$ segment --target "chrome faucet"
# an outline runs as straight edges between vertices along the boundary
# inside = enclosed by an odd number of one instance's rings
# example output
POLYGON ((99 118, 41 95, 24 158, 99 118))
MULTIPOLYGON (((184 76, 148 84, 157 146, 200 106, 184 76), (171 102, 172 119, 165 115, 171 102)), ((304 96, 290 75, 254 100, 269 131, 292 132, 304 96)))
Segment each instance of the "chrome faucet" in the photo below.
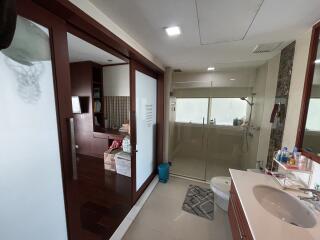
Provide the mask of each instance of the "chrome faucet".
POLYGON ((306 201, 312 205, 313 205, 314 209, 320 212, 320 191, 313 189, 303 188, 299 188, 299 190, 306 192, 304 193, 309 192, 313 194, 311 195, 313 196, 309 197, 298 196, 300 200, 306 201))
POLYGON ((307 197, 299 196, 300 201, 301 200, 308 201, 319 202, 320 200, 320 191, 313 189, 303 188, 299 188, 299 190, 301 190, 305 192, 311 192, 312 194, 312 196, 311 197, 307 197))

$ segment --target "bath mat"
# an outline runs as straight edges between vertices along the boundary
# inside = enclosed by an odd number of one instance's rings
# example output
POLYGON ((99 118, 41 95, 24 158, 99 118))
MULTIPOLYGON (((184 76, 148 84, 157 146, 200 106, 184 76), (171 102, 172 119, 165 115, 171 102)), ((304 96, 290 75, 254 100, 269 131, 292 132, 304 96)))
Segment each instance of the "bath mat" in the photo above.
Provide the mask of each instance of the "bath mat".
POLYGON ((210 189, 204 188, 194 185, 189 185, 189 189, 188 190, 183 204, 182 209, 187 212, 210 220, 213 220, 214 216, 214 194, 210 189))

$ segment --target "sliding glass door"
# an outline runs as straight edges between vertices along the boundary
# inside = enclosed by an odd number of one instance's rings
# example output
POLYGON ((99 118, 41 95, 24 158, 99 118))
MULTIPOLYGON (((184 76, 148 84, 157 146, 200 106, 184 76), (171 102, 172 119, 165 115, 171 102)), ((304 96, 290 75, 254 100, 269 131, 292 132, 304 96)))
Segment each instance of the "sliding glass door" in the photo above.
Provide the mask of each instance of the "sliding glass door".
POLYGON ((157 80, 141 72, 136 70, 135 73, 135 94, 136 116, 136 187, 137 192, 147 180, 152 173, 153 173, 156 166, 156 124, 157 114, 156 116, 157 108, 157 80))
POLYGON ((16 239, 50 240, 67 239, 67 234, 61 167, 59 140, 59 130, 57 120, 56 96, 51 57, 50 36, 48 28, 22 17, 18 16, 15 35, 10 47, 0 52, 0 106, 1 110, 0 129, 0 226, 1 239, 11 240, 16 239))
POLYGON ((175 107, 176 111, 175 118, 173 139, 170 140, 173 141, 172 153, 170 153, 172 162, 172 167, 171 172, 178 175, 186 176, 197 179, 204 179, 205 177, 206 162, 204 157, 204 153, 206 149, 207 142, 205 137, 208 118, 207 110, 208 112, 208 98, 177 98, 175 107))

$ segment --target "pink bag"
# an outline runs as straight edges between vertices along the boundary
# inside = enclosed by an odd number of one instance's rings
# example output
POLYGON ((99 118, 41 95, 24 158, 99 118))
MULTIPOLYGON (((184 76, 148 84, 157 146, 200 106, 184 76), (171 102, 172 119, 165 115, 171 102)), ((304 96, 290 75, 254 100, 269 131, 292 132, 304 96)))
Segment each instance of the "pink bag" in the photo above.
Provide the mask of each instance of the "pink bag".
POLYGON ((113 140, 113 141, 110 147, 109 146, 109 150, 112 150, 117 149, 122 147, 122 140, 113 140))

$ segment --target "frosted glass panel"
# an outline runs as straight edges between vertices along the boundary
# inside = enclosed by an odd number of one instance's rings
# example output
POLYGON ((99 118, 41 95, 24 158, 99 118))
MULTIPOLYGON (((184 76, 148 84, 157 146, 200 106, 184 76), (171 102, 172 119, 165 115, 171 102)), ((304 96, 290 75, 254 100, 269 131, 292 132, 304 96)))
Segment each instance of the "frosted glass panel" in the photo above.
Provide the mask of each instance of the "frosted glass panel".
POLYGON ((67 238, 59 149, 52 66, 50 55, 49 34, 47 29, 23 18, 19 17, 15 36, 10 48, 0 52, 0 107, 1 111, 0 126, 0 231, 0 239, 11 240, 23 239, 32 240, 63 240, 67 238))
POLYGON ((156 110, 157 88, 157 83, 156 79, 154 79, 140 72, 136 71, 136 121, 137 143, 136 147, 138 151, 136 154, 136 189, 138 190, 143 184, 151 174, 155 167, 155 148, 156 126, 156 110))
POLYGON ((217 125, 233 125, 233 120, 237 118, 238 119, 244 119, 246 118, 247 108, 247 102, 244 101, 239 98, 212 98, 211 111, 211 119, 215 121, 217 125))
POLYGON ((208 98, 177 98, 176 101, 176 122, 191 123, 207 123, 208 107, 208 98))

